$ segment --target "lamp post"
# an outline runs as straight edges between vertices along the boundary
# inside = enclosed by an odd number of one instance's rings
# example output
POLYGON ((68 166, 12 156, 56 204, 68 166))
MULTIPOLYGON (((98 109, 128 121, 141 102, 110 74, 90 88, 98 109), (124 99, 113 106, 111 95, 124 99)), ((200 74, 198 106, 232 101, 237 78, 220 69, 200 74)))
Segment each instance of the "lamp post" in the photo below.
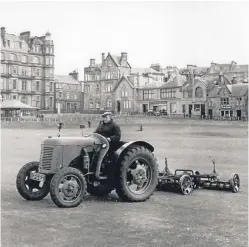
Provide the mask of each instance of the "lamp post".
POLYGON ((57 84, 58 83, 54 82, 54 104, 52 105, 54 105, 53 109, 54 107, 53 111, 55 114, 58 113, 57 109, 56 105, 57 107, 57 97, 56 99, 57 93, 57 84))
POLYGON ((189 72, 190 78, 191 76, 192 91, 192 112, 193 110, 193 103, 195 103, 195 95, 194 86, 195 70, 197 66, 195 65, 187 65, 187 69, 189 72))

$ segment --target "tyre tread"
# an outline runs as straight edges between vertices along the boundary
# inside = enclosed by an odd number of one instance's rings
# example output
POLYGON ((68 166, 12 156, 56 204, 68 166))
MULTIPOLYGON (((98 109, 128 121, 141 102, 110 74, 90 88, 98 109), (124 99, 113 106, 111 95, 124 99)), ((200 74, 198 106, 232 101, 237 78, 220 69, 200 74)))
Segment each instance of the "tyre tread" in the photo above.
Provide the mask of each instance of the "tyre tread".
MULTIPOLYGON (((155 164, 157 164, 157 162, 155 158, 153 153, 148 150, 148 149, 144 147, 140 147, 136 146, 128 150, 126 154, 124 155, 123 159, 120 163, 120 169, 118 173, 117 181, 116 192, 123 201, 132 202, 142 202, 147 200, 153 195, 154 191, 150 194, 143 198, 136 198, 131 194, 126 192, 122 185, 123 174, 126 172, 126 162, 130 160, 131 158, 131 156, 137 155, 141 153, 145 153, 148 155, 154 160, 155 164)), ((158 171, 158 166, 157 169, 158 171)))
POLYGON ((70 167, 66 167, 57 172, 54 176, 50 184, 50 195, 52 200, 57 206, 62 208, 65 207, 77 207, 83 200, 86 193, 86 191, 87 185, 86 180, 81 171, 75 168, 70 167), (83 184, 83 188, 84 192, 82 193, 84 194, 77 203, 72 205, 64 203, 63 203, 59 200, 56 192, 57 182, 61 177, 62 176, 67 173, 77 175, 82 180, 83 184))

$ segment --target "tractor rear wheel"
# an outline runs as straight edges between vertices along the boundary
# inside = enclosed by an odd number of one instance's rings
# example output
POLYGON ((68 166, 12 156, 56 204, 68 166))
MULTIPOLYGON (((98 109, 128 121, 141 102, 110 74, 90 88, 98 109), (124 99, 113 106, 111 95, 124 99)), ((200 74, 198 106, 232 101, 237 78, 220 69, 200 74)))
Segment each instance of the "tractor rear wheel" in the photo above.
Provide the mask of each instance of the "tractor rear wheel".
POLYGON ((63 168, 56 173, 52 179, 50 186, 50 194, 52 199, 55 204, 59 207, 69 208, 78 206, 83 200, 86 193, 87 186, 85 177, 83 175, 81 171, 75 168, 69 167, 65 167, 67 168, 63 168))
POLYGON ((116 192, 123 201, 134 202, 141 202, 146 200, 150 198, 154 191, 157 185, 158 181, 158 167, 157 162, 152 152, 144 147, 137 146, 129 149, 126 153, 121 159, 117 173, 116 188, 116 192))
POLYGON ((49 192, 50 183, 51 179, 50 177, 46 176, 46 179, 42 186, 39 181, 31 180, 30 176, 32 172, 36 172, 37 174, 38 170, 39 162, 35 161, 26 164, 22 167, 18 173, 16 181, 16 186, 19 193, 24 199, 29 200, 35 201, 36 200, 41 200, 47 196, 49 192))

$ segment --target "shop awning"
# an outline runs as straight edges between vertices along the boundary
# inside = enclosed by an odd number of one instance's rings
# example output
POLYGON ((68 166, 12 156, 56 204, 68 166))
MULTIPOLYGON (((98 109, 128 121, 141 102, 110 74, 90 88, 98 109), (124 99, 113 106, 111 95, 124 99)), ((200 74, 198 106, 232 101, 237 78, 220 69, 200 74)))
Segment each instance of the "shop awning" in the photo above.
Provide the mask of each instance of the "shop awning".
POLYGON ((1 109, 28 109, 26 110, 30 109, 31 111, 31 109, 35 110, 36 109, 40 109, 37 107, 33 107, 26 104, 18 100, 6 100, 2 102, 1 101, 0 108, 1 109))

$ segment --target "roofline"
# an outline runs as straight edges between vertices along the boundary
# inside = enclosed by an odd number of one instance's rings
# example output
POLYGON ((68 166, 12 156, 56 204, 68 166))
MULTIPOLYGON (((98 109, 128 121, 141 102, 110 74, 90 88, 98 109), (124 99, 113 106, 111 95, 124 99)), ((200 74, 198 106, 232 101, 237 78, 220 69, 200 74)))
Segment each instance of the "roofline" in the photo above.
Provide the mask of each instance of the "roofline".
POLYGON ((108 54, 105 60, 106 60, 109 55, 113 61, 116 65, 118 68, 119 66, 114 59, 110 53, 108 53, 108 54))
POLYGON ((123 79, 125 79, 129 84, 132 88, 135 88, 131 83, 127 77, 123 75, 122 76, 115 86, 114 85, 113 91, 115 91, 118 87, 123 79))

